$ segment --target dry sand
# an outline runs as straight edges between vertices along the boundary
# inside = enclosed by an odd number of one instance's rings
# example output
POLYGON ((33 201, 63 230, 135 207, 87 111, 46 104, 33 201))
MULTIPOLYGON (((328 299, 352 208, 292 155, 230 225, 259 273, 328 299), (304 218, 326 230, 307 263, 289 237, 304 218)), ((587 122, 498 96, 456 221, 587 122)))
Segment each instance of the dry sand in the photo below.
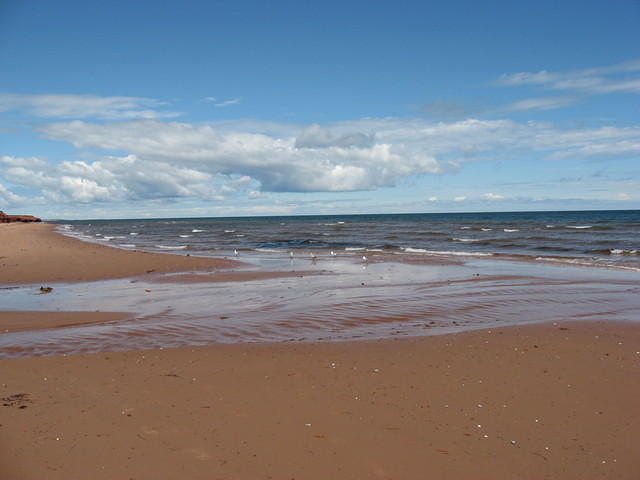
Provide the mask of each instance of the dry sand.
MULTIPOLYGON (((284 345, 216 345, 198 348, 0 360, 0 479, 327 479, 381 478, 386 479, 640 479, 636 434, 640 425, 640 328, 632 324, 596 322, 520 326, 406 340, 284 345)), ((42 281, 38 264, 14 252, 27 243, 13 243, 13 250, 2 247, 6 263, 19 263, 1 281, 42 281)), ((111 262, 136 264, 140 275, 156 255, 124 252, 88 244, 87 256, 101 259, 90 265, 108 265, 102 255, 111 256, 111 262)), ((79 249, 76 240, 63 238, 50 249, 63 257, 79 249)), ((37 251, 47 251, 52 235, 47 228, 24 230, 19 231, 42 239, 37 251)), ((123 274, 122 265, 114 270, 86 268, 87 279, 123 274)), ((58 262, 46 267, 47 279, 68 278, 58 262)), ((188 259, 160 255, 159 264, 169 269, 188 259)))
POLYGON ((370 478, 399 479, 638 479, 640 470, 636 436, 640 426, 640 331, 635 326, 594 324, 514 327, 411 340, 332 344, 216 346, 202 348, 111 353, 76 356, 2 360, 0 423, 0 478, 7 479, 258 479, 347 479, 370 478))
POLYGON ((53 225, 41 224, 0 224, 0 284, 37 283, 68 281, 86 281, 113 278, 121 278, 160 273, 196 270, 210 270, 239 266, 234 260, 203 258, 123 250, 97 244, 84 242, 55 233, 53 225))

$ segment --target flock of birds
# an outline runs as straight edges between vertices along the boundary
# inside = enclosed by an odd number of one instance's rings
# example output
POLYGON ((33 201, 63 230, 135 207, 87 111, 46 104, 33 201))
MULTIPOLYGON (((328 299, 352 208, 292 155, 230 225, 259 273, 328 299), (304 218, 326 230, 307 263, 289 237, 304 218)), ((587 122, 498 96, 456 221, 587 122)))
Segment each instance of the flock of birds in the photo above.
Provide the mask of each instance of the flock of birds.
MULTIPOLYGON (((317 256, 312 252, 310 252, 309 255, 312 262, 316 262, 317 256)), ((368 262, 368 258, 364 255, 362 257, 362 263, 366 263, 368 262)), ((294 253, 293 251, 289 251, 289 255, 292 260, 294 257, 294 253)), ((333 251, 330 251, 330 256, 335 257, 338 255, 333 251)), ((234 255, 236 256, 240 255, 237 249, 234 249, 234 255)))

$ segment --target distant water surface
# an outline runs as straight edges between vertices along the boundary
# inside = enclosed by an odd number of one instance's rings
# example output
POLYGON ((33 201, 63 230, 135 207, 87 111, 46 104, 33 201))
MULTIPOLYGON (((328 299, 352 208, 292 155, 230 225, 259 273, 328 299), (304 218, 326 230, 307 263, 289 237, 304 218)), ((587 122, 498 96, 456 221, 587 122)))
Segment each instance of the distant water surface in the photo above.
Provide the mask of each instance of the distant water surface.
POLYGON ((494 258, 506 257, 541 262, 567 263, 625 269, 640 270, 640 210, 615 211, 409 214, 204 218, 55 221, 63 233, 86 240, 100 242, 127 249, 138 249, 206 256, 232 255, 235 249, 242 253, 258 252, 279 255, 331 255, 351 255, 366 251, 370 256, 375 254, 475 257, 490 256, 494 258))

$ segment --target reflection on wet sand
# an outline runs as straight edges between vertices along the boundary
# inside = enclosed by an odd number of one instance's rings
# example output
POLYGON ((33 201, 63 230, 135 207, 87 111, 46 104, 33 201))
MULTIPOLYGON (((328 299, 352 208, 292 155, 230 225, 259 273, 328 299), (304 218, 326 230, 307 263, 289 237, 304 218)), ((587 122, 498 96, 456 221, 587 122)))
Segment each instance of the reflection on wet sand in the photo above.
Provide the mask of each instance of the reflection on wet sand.
POLYGON ((255 256, 253 270, 233 271, 209 275, 174 275, 132 280, 126 279, 76 284, 57 284, 51 295, 33 295, 36 286, 23 286, 0 292, 6 310, 133 312, 133 319, 51 329, 3 333, 0 337, 0 357, 14 357, 245 342, 335 341, 438 334, 496 326, 577 319, 638 320, 639 294, 635 273, 480 260, 456 265, 422 265, 382 262, 363 265, 349 258, 335 259, 316 263, 255 256))

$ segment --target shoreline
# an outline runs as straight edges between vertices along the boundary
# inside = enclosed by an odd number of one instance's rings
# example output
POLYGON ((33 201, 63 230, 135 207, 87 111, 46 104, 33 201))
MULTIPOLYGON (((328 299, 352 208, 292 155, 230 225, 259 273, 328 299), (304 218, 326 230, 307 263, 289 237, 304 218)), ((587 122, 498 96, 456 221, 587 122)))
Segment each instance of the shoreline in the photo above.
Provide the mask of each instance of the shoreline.
MULTIPOLYGON (((256 478, 336 479, 359 478, 404 479, 441 478, 498 480, 554 478, 581 480, 588 478, 635 480, 640 470, 634 439, 640 426, 640 324, 605 320, 569 321, 496 327, 427 336, 330 342, 218 343, 200 347, 164 348, 67 355, 0 359, 0 478, 22 479, 113 478, 251 479, 256 478)), ((158 262, 156 273, 176 273, 189 266, 182 289, 198 285, 212 296, 217 274, 207 271, 220 263, 194 257, 129 252, 65 237, 46 228, 32 231, 22 224, 2 255, 23 259, 16 270, 1 274, 12 279, 21 268, 23 277, 45 282, 42 277, 81 282, 148 268, 145 262, 158 262), (67 266, 62 260, 77 256, 96 265, 121 262, 95 271, 58 270, 67 266), (36 238, 21 243, 27 231, 36 238), (37 259, 28 259, 27 252, 37 253, 37 259)), ((14 323, 26 319, 39 327, 45 341, 56 342, 53 333, 74 322, 86 329, 99 328, 101 321, 124 320, 129 314, 110 312, 72 312, 45 312, 2 312, 0 318, 14 323)), ((292 287, 302 281, 283 271, 275 277, 261 271, 221 272, 221 278, 255 294, 261 281, 275 281, 270 294, 284 294, 284 280, 292 287), (259 284, 248 283, 256 273, 259 284)), ((458 281, 438 284, 448 291, 467 284, 478 285, 474 291, 485 294, 492 284, 505 300, 517 291, 519 276, 496 277, 489 284, 466 268, 458 281)), ((371 321, 375 312, 386 306, 389 315, 399 314, 400 302, 386 289, 376 310, 367 310, 367 294, 375 285, 355 285, 371 321)), ((140 294, 152 304, 176 288, 176 275, 167 276, 162 291, 140 294)), ((151 274, 145 282, 131 278, 133 287, 141 292, 156 277, 151 274)), ((50 295, 28 297, 47 301, 65 289, 61 285, 50 295)), ((467 310, 465 290, 460 290, 460 316, 467 310)), ((580 293, 582 283, 561 283, 580 293)), ((325 315, 343 316, 330 304, 325 315)), ((319 310, 309 309, 306 316, 317 319, 319 310)), ((331 276, 311 275, 312 279, 331 281, 331 276)), ((131 337, 135 340, 146 333, 143 327, 131 337)), ((60 294, 61 305, 73 297, 60 294)), ((480 295, 473 305, 489 301, 480 295)))

